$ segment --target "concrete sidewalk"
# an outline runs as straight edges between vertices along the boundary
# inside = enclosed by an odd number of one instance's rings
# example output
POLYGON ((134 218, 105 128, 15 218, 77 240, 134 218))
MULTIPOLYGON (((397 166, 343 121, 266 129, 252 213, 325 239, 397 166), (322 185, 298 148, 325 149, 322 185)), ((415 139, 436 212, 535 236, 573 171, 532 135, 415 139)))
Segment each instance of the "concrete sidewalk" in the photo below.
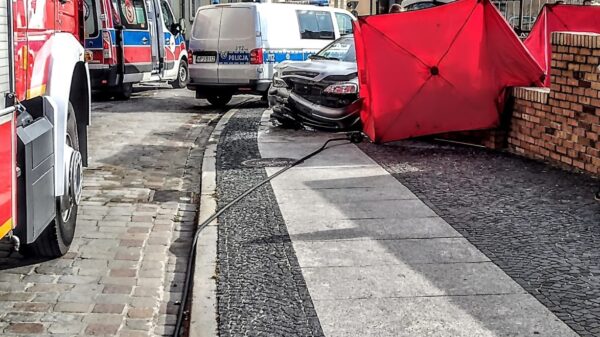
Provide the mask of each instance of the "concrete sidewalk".
MULTIPOLYGON (((354 145, 342 145, 328 150, 298 167, 292 169, 271 183, 304 278, 325 336, 565 336, 578 336, 573 331, 515 282, 405 187, 354 145)), ((262 158, 299 158, 319 147, 331 135, 283 130, 269 126, 267 110, 259 130, 258 145, 262 158)), ((273 174, 279 168, 267 168, 267 174, 273 174)))

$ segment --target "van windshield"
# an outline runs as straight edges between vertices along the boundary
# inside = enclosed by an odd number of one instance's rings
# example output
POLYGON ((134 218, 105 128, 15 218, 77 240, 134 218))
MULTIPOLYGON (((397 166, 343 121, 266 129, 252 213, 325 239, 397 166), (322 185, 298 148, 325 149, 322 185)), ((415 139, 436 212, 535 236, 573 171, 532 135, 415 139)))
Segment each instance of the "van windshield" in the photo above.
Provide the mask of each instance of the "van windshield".
POLYGON ((94 37, 98 35, 98 29, 96 5, 95 0, 85 0, 83 4, 85 25, 84 29, 85 37, 87 38, 94 37))
POLYGON ((345 36, 333 42, 311 57, 313 59, 320 59, 337 60, 345 62, 356 62, 356 54, 355 49, 354 40, 352 36, 345 36))

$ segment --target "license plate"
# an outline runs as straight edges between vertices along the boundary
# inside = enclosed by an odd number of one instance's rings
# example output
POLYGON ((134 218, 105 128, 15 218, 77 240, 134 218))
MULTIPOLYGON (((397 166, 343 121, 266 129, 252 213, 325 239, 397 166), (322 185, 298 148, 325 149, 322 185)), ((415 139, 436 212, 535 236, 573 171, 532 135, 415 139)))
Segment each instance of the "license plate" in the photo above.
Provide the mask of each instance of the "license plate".
POLYGON ((199 56, 196 56, 195 61, 197 63, 215 63, 216 61, 216 56, 212 55, 203 55, 199 56))

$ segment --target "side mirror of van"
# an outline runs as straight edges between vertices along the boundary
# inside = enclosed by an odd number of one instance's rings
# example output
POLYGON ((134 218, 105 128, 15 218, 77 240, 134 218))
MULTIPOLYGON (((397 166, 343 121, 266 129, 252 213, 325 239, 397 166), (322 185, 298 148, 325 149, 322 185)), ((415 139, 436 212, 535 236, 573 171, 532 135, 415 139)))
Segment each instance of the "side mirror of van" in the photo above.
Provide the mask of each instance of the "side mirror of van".
POLYGON ((183 18, 182 17, 179 21, 179 25, 180 27, 181 33, 185 33, 186 29, 186 20, 183 18))
POLYGON ((179 23, 172 23, 170 27, 169 26, 169 31, 174 35, 183 34, 182 28, 181 27, 179 23))

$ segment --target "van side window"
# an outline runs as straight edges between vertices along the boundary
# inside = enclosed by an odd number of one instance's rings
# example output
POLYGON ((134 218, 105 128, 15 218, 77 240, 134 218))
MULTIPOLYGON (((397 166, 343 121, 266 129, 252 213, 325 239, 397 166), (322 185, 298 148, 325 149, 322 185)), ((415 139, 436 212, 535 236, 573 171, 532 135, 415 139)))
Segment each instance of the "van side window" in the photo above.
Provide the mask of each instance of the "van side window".
POLYGON ((330 12, 323 11, 303 10, 297 10, 297 14, 301 37, 303 39, 320 39, 333 40, 335 37, 333 24, 330 12))
POLYGON ((161 1, 161 7, 163 19, 165 25, 168 30, 171 30, 171 28, 175 22, 173 15, 171 11, 170 7, 166 1, 161 1))
POLYGON ((352 18, 348 15, 341 13, 335 13, 337 24, 340 34, 340 36, 351 34, 353 34, 353 31, 352 18))
POLYGON ((119 0, 119 5, 121 20, 125 27, 131 29, 142 29, 146 30, 147 28, 146 13, 143 0, 119 0))

